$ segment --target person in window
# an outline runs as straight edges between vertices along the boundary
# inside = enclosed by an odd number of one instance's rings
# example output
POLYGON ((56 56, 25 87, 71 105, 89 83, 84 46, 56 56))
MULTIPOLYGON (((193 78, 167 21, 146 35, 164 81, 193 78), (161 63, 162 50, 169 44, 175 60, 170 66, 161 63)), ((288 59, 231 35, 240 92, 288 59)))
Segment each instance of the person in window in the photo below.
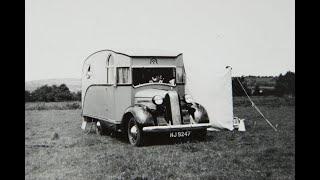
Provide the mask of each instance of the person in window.
POLYGON ((151 80, 152 83, 153 81, 153 83, 158 81, 160 79, 158 77, 160 76, 153 76, 151 80))
POLYGON ((159 77, 159 83, 163 83, 164 79, 161 74, 159 77))
POLYGON ((164 77, 163 79, 162 75, 157 75, 153 76, 149 82, 150 83, 163 83, 164 77))

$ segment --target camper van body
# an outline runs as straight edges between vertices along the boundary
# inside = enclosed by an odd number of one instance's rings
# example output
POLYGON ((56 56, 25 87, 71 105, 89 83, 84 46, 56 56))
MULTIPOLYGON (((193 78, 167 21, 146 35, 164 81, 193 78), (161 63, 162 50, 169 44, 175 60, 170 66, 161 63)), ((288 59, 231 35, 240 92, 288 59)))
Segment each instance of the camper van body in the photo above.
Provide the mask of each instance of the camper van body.
POLYGON ((176 53, 148 53, 128 52, 122 53, 111 50, 103 50, 91 54, 84 62, 82 72, 82 112, 83 122, 92 122, 96 123, 100 134, 111 128, 117 131, 121 131, 128 134, 129 142, 134 145, 141 145, 145 136, 149 133, 156 132, 168 132, 170 137, 182 137, 189 136, 194 132, 202 132, 205 137, 206 128, 209 127, 209 119, 206 110, 199 104, 193 101, 190 95, 185 95, 185 88, 186 78, 183 61, 183 55, 176 53), (162 81, 152 81, 153 76, 157 74, 161 74, 162 81))

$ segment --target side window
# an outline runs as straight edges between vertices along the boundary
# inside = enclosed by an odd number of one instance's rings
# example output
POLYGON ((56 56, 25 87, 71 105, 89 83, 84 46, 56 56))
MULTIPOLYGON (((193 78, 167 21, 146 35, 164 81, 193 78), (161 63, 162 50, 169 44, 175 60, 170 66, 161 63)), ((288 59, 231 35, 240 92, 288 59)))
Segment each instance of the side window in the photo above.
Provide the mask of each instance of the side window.
POLYGON ((110 53, 110 55, 108 55, 108 57, 106 61, 107 73, 107 84, 113 84, 114 82, 114 62, 113 57, 110 53))
POLYGON ((119 67, 121 68, 117 68, 117 84, 129 84, 129 67, 119 67))
POLYGON ((177 83, 185 83, 185 72, 183 67, 176 67, 176 79, 177 83))

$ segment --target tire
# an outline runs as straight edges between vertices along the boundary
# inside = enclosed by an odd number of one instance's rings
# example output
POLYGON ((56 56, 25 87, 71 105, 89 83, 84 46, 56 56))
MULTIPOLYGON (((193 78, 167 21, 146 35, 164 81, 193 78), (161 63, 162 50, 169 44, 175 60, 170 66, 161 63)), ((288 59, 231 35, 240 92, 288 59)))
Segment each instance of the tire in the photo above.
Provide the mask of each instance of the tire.
POLYGON ((134 117, 131 117, 128 122, 127 127, 127 131, 128 139, 131 145, 136 146, 141 146, 143 141, 143 134, 141 129, 138 125, 134 117))

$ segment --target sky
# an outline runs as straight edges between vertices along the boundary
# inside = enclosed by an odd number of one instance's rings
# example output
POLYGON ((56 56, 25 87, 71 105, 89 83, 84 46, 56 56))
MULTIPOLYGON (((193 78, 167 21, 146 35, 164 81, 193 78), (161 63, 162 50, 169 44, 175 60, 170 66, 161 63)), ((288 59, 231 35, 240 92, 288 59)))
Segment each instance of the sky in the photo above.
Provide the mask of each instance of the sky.
POLYGON ((25 35, 25 81, 42 79, 63 78, 80 78, 83 60, 90 54, 100 49, 155 49, 170 50, 182 52, 187 70, 195 76, 203 77, 228 65, 232 67, 233 76, 247 75, 274 76, 295 70, 295 5, 293 0, 177 0, 116 0, 26 0, 25 35))

